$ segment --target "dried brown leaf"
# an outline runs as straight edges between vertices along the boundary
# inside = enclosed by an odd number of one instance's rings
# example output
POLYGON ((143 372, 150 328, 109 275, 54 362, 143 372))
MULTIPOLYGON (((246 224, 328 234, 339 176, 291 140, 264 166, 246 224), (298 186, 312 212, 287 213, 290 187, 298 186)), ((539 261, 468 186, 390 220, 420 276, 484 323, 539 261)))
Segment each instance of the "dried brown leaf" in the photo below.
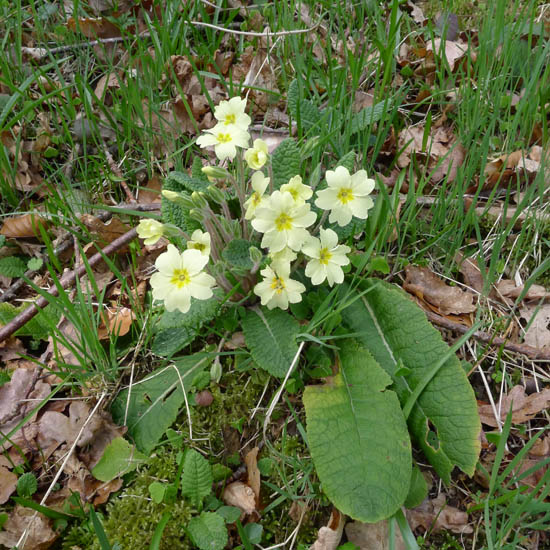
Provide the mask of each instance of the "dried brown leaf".
POLYGON ((446 284, 430 270, 425 267, 419 267, 410 265, 406 267, 406 278, 403 287, 406 291, 417 296, 419 299, 424 300, 437 307, 444 315, 451 314, 461 314, 474 312, 477 309, 474 303, 475 295, 469 290, 464 291, 457 287, 452 287, 446 284))
POLYGON ((259 503, 260 501, 260 486, 261 482, 260 477, 260 472, 258 468, 257 462, 257 458, 259 450, 259 447, 255 447, 247 453, 244 458, 244 461, 247 468, 248 479, 247 480, 248 484, 252 489, 256 498, 256 502, 259 503))
POLYGON ((519 313, 521 319, 523 319, 528 328, 524 336, 524 343, 535 348, 542 349, 550 347, 550 331, 548 328, 550 325, 550 304, 545 304, 541 306, 535 305, 523 307, 519 313))
MULTIPOLYGON (((444 55, 452 72, 455 68, 458 62, 467 53, 468 45, 460 40, 459 41, 445 40, 444 49, 444 55)), ((428 52, 434 52, 437 56, 442 52, 442 41, 439 37, 428 43, 426 50, 428 52)))
POLYGON ((249 515, 256 511, 256 498, 253 489, 244 483, 239 481, 235 481, 227 486, 224 491, 222 498, 225 503, 230 506, 235 506, 241 509, 244 514, 249 515))
MULTIPOLYGON (((523 386, 517 385, 512 388, 509 393, 503 396, 501 400, 497 405, 497 409, 500 415, 500 424, 501 426, 504 422, 512 405, 512 424, 520 424, 529 421, 539 413, 547 408, 550 403, 550 389, 546 389, 540 392, 527 395, 523 386)), ((493 409, 491 405, 486 403, 478 404, 478 410, 482 423, 492 427, 498 427, 499 424, 495 418, 493 409)))
POLYGON ((102 316, 102 323, 98 328, 98 336, 100 340, 107 339, 112 335, 119 337, 128 333, 132 324, 136 317, 134 311, 127 307, 122 307, 114 311, 106 310, 102 316))
POLYGON ((0 504, 7 502, 12 493, 15 491, 17 484, 18 477, 5 466, 0 466, 0 504))
POLYGON ((0 230, 0 234, 10 238, 26 238, 35 237, 39 238, 40 234, 39 226, 46 228, 46 221, 37 214, 32 213, 5 219, 1 229, 0 230))
POLYGON ((72 17, 67 20, 67 27, 74 32, 80 32, 89 39, 108 38, 112 38, 121 36, 121 30, 113 23, 105 18, 80 18, 76 20, 72 17))
POLYGON ((442 530, 449 530, 455 533, 464 534, 468 534, 473 532, 473 527, 468 524, 468 514, 446 504, 445 494, 441 494, 434 499, 427 499, 418 507, 407 511, 406 513, 409 524, 412 530, 416 530, 419 526, 423 527, 426 532, 431 531, 436 532, 442 530))
POLYGON ((334 508, 333 509, 328 524, 320 528, 316 540, 310 548, 310 550, 335 550, 338 546, 342 537, 345 521, 344 515, 334 508))
MULTIPOLYGON (((359 547, 362 550, 389 550, 390 546, 389 525, 387 519, 373 524, 362 523, 358 521, 351 522, 346 525, 345 530, 348 540, 359 547)), ((406 546, 399 531, 396 529, 395 546, 395 550, 405 550, 406 546)))
POLYGON ((22 534, 26 529, 28 535, 25 542, 22 546, 18 546, 19 550, 45 550, 51 546, 56 539, 58 535, 52 528, 50 520, 40 513, 34 511, 34 510, 17 505, 12 511, 4 525, 4 529, 0 533, 0 545, 10 548, 16 546, 22 534))
POLYGON ((161 201, 161 192, 163 184, 161 178, 155 175, 148 181, 147 185, 139 190, 138 201, 141 204, 148 204, 161 201))

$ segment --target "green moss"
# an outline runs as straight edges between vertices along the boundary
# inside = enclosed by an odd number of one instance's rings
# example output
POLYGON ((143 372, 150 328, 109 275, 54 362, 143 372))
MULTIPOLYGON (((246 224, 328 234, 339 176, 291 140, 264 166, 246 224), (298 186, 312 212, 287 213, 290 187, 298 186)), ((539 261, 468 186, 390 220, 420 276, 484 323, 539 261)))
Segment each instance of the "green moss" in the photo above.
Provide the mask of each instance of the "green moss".
MULTIPOLYGON (((183 498, 171 504, 156 504, 150 498, 148 487, 153 481, 173 481, 177 472, 176 449, 164 448, 158 451, 144 468, 140 469, 130 485, 109 501, 103 513, 104 517, 103 525, 111 544, 118 542, 121 548, 135 550, 148 550, 155 529, 164 511, 168 509, 172 516, 164 531, 159 550, 189 549, 193 548, 183 529, 195 511, 183 498)), ((90 536, 89 526, 85 523, 73 528, 66 537, 62 545, 63 550, 71 550, 75 544, 82 550, 101 550, 95 535, 90 536)))

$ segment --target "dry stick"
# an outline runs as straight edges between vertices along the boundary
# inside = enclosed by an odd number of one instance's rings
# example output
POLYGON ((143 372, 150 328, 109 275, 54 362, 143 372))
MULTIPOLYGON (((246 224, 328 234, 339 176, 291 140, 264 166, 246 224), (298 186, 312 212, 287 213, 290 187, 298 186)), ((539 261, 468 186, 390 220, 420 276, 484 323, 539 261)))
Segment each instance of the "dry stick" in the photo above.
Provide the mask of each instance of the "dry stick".
MULTIPOLYGON (((534 360, 543 360, 550 361, 550 351, 543 350, 524 344, 518 344, 510 342, 502 338, 494 336, 486 332, 480 331, 476 331, 472 336, 477 340, 493 346, 501 346, 510 351, 522 354, 534 360)), ((444 328, 464 334, 469 330, 469 327, 463 325, 447 319, 433 312, 425 311, 429 320, 444 328)))
MULTIPOLYGON (((34 303, 14 318, 11 322, 0 328, 0 343, 9 338, 17 330, 39 313, 39 311, 49 304, 49 299, 43 296, 39 296, 34 303)), ((93 255, 88 261, 90 268, 95 266, 106 256, 116 251, 126 245, 138 235, 136 229, 132 229, 114 240, 100 252, 93 255)), ((86 264, 82 263, 74 270, 64 275, 59 282, 62 289, 65 289, 72 285, 76 279, 86 273, 86 264)), ((51 288, 47 294, 51 297, 57 297, 59 293, 58 286, 51 288)))

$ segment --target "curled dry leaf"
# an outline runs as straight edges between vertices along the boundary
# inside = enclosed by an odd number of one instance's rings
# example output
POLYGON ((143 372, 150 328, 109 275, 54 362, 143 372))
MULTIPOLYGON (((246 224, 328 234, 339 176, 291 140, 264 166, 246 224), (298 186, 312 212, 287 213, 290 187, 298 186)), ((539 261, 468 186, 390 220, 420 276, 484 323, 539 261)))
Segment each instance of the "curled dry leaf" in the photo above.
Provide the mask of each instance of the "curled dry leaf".
MULTIPOLYGON (((379 522, 371 524, 364 523, 357 521, 351 522, 346 525, 345 530, 348 540, 359 547, 362 550, 389 550, 390 546, 389 527, 387 519, 379 522)), ((399 530, 396 530, 395 543, 395 550, 405 550, 406 546, 399 530)))
MULTIPOLYGON (((516 299, 525 292, 525 285, 516 286, 516 283, 512 280, 504 279, 497 283, 496 286, 497 294, 506 298, 516 299)), ((534 300, 539 301, 543 299, 547 299, 550 295, 542 285, 532 284, 525 293, 523 297, 524 302, 534 300)))
POLYGON ((455 181, 458 167, 463 163, 465 156, 465 150, 453 134, 451 129, 442 126, 436 129, 434 133, 429 135, 424 148, 423 143, 425 130, 424 126, 414 126, 405 129, 399 134, 398 143, 398 149, 402 151, 398 159, 397 163, 400 168, 406 168, 411 162, 411 155, 416 154, 417 158, 425 157, 425 163, 430 175, 431 181, 436 182, 446 178, 448 182, 455 181))
POLYGON ((121 36, 121 30, 113 23, 105 18, 80 18, 76 20, 72 17, 67 20, 67 28, 74 32, 80 32, 90 39, 107 38, 112 38, 121 36))
POLYGON ((459 252, 455 255, 455 260, 459 265, 459 272, 463 275, 465 284, 479 293, 482 292, 484 284, 484 277, 476 261, 472 258, 466 258, 459 252))
POLYGON ((254 493, 256 499, 256 503, 259 504, 260 500, 260 486, 261 482, 260 477, 260 472, 257 465, 257 458, 259 450, 258 446, 254 448, 248 452, 244 458, 244 461, 247 468, 248 479, 247 480, 248 484, 252 489, 254 493))
POLYGON ((131 227, 129 227, 118 219, 114 217, 106 223, 103 222, 98 218, 89 214, 84 214, 79 218, 82 222, 91 233, 103 242, 100 244, 110 243, 117 238, 129 231, 131 227))
POLYGON ((136 317, 134 311, 127 307, 122 307, 114 311, 107 310, 101 315, 102 323, 98 328, 98 336, 100 340, 107 339, 112 335, 118 337, 123 336, 128 333, 132 324, 136 317))
POLYGON ((51 522, 43 515, 31 509, 17 505, 9 515, 2 531, 0 531, 0 545, 4 545, 7 548, 15 547, 24 531, 27 530, 27 537, 25 542, 22 546, 18 546, 19 550, 44 550, 50 547, 56 539, 58 535, 51 527, 51 522))
POLYGON ((310 550, 335 550, 338 546, 342 536, 345 522, 345 517, 337 509, 333 508, 328 524, 319 529, 317 539, 310 548, 310 550))
POLYGON ((222 498, 226 505, 239 507, 245 515, 253 514, 256 510, 256 498, 253 489, 244 483, 239 481, 237 481, 228 485, 225 489, 222 498))
MULTIPOLYGON (((512 388, 508 394, 503 396, 501 400, 497 405, 497 409, 500 415, 500 424, 503 424, 512 405, 512 424, 518 424, 526 422, 534 417, 539 413, 547 408, 550 403, 550 389, 544 389, 543 391, 527 395, 523 386, 517 385, 512 388)), ((478 410, 482 423, 494 427, 500 426, 495 417, 494 412, 490 404, 483 403, 478 406, 478 410)))
POLYGON ((38 214, 32 213, 5 219, 5 220, 0 230, 0 234, 10 238, 25 238, 40 237, 40 227, 45 228, 46 224, 45 220, 41 218, 38 214))
POLYGON ((406 278, 403 287, 406 291, 417 296, 419 299, 424 300, 436 307, 445 315, 450 314, 462 314, 474 312, 476 308, 474 303, 475 295, 468 290, 464 291, 457 287, 452 287, 446 284, 430 270, 428 268, 409 265, 406 268, 406 278))
POLYGON ((549 468, 548 464, 543 465, 542 463, 550 457, 550 436, 545 437, 540 437, 534 444, 529 451, 527 457, 521 462, 518 473, 523 473, 539 465, 539 468, 535 470, 530 474, 521 478, 521 483, 534 488, 540 481, 549 468))
POLYGON ((473 532, 473 527, 468 524, 468 514, 454 507, 447 505, 444 494, 440 494, 434 499, 427 499, 419 506, 411 510, 407 510, 406 515, 410 526, 413 531, 421 526, 426 532, 431 531, 436 532, 442 530, 449 530, 455 533, 464 534, 468 534, 473 532))
POLYGON ((15 491, 17 484, 18 477, 6 467, 2 465, 0 468, 0 504, 7 502, 12 493, 15 491))

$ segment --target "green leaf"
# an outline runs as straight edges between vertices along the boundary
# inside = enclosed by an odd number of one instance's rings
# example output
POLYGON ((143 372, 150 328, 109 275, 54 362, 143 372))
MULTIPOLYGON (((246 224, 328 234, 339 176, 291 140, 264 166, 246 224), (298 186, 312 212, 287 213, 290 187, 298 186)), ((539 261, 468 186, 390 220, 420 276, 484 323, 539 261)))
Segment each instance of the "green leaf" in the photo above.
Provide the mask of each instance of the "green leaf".
POLYGON ((233 239, 222 252, 222 258, 232 266, 239 269, 248 271, 248 270, 252 269, 253 265, 249 252, 250 247, 254 245, 248 241, 243 239, 233 239))
POLYGON ((199 300, 192 298, 191 306, 188 312, 184 314, 177 310, 171 312, 165 311, 159 321, 155 328, 155 336, 153 341, 152 352, 163 357, 170 357, 192 342, 198 334, 203 325, 213 319, 218 311, 219 303, 215 296, 207 300, 199 300))
POLYGON ((240 517, 242 512, 241 512, 240 508, 233 506, 223 506, 218 508, 216 512, 222 517, 227 524, 231 524, 236 522, 240 517))
MULTIPOLYGON (((30 336, 37 340, 47 340, 51 334, 52 326, 55 326, 59 320, 60 314, 54 310, 50 305, 45 307, 32 319, 15 332, 15 336, 30 336)), ((9 303, 4 302, 0 304, 0 326, 6 324, 28 307, 24 304, 19 307, 16 307, 9 303)))
POLYGON ((22 277, 27 269, 27 265, 26 261, 19 257, 15 256, 10 256, 8 257, 0 258, 0 275, 7 277, 22 277))
POLYGON ((354 151, 350 151, 344 155, 339 161, 336 166, 342 166, 346 168, 347 168, 350 173, 350 174, 354 173, 356 155, 354 151))
POLYGON ((424 477, 417 465, 414 465, 412 470, 411 481, 408 494, 404 504, 405 507, 410 509, 420 505, 424 500, 428 493, 428 486, 424 477))
POLYGON ((244 531, 248 539, 251 544, 260 544, 262 536, 263 530, 263 526, 257 523, 249 523, 244 526, 244 531))
POLYGON ((285 376, 298 350, 295 339, 300 329, 298 322, 289 314, 279 309, 270 310, 254 308, 248 311, 242 322, 242 326, 246 343, 255 362, 262 368, 274 376, 281 378, 285 376))
POLYGON ((166 431, 174 422, 184 403, 183 386, 187 392, 196 373, 207 366, 209 359, 209 355, 198 353, 177 360, 172 364, 154 371, 144 379, 133 384, 130 395, 128 389, 121 391, 115 400, 111 410, 114 420, 119 424, 123 424, 128 400, 128 413, 126 423, 128 427, 128 433, 133 439, 139 450, 145 453, 149 453, 166 431))
POLYGON ((287 138, 280 143, 273 153, 272 158, 273 180, 274 189, 279 189, 282 185, 287 183, 293 177, 301 174, 301 164, 302 164, 300 152, 295 142, 292 138, 287 138))
MULTIPOLYGON (((423 378, 448 354, 449 348, 439 333, 427 320, 423 311, 397 287, 373 279, 366 282, 363 290, 368 291, 361 296, 353 291, 347 298, 356 298, 351 305, 342 311, 344 322, 352 331, 360 334, 357 338, 374 356, 379 363, 393 379, 395 388, 403 407, 416 386, 423 382, 423 378), (394 375, 403 367, 409 370, 406 377, 394 375)), ((479 435, 481 427, 474 393, 458 359, 452 354, 426 386, 413 407, 408 422, 411 434, 444 482, 449 483, 452 470, 456 465, 469 475, 473 475, 480 450, 479 435)))
POLYGON ((390 100, 386 101, 382 101, 372 106, 365 107, 353 116, 351 123, 351 134, 352 134, 369 129, 373 124, 381 120, 386 112, 391 109, 392 104, 390 100))
POLYGON ((199 453, 193 449, 188 449, 185 454, 182 477, 181 478, 181 491, 183 495, 189 498, 195 507, 199 507, 204 497, 211 493, 213 480, 212 469, 207 460, 199 453))
POLYGON ((31 258, 27 263, 27 269, 29 270, 36 271, 40 269, 43 265, 43 260, 40 258, 31 258))
POLYGON ((191 170, 191 175, 192 179, 196 181, 200 181, 204 182, 207 187, 210 183, 207 176, 202 172, 203 164, 200 156, 195 156, 192 163, 191 170))
POLYGON ((152 499, 155 503, 159 504, 163 501, 166 491, 167 485, 157 481, 150 483, 148 489, 152 499))
POLYGON ((197 517, 193 517, 189 522, 187 526, 188 533, 194 544, 201 550, 223 550, 228 541, 228 535, 224 520, 221 516, 214 512, 203 512, 197 517))
POLYGON ((190 192, 197 191, 205 191, 209 184, 208 179, 204 177, 198 178, 190 177, 186 172, 172 171, 167 176, 167 181, 171 181, 176 182, 181 185, 181 190, 190 192))
POLYGON ((97 479, 104 482, 108 482, 129 472, 134 470, 141 464, 147 461, 147 456, 141 453, 132 445, 122 437, 117 437, 111 441, 105 449, 103 454, 100 460, 92 470, 92 475, 97 479))
POLYGON ((287 95, 288 109, 293 119, 297 121, 302 127, 305 132, 318 125, 322 117, 321 113, 317 107, 310 101, 300 97, 300 92, 297 79, 294 79, 290 84, 287 95))
POLYGON ((20 476, 17 482, 17 492, 19 496, 24 497, 29 497, 33 495, 37 491, 38 485, 36 477, 30 472, 24 474, 20 476))
POLYGON ((386 388, 391 384, 391 379, 366 349, 359 347, 352 341, 348 341, 340 348, 340 371, 331 383, 320 386, 310 386, 306 388, 303 398, 306 411, 308 444, 323 490, 340 511, 354 519, 364 522, 376 522, 391 516, 401 507, 407 496, 411 475, 411 445, 406 423, 396 394, 386 388))

